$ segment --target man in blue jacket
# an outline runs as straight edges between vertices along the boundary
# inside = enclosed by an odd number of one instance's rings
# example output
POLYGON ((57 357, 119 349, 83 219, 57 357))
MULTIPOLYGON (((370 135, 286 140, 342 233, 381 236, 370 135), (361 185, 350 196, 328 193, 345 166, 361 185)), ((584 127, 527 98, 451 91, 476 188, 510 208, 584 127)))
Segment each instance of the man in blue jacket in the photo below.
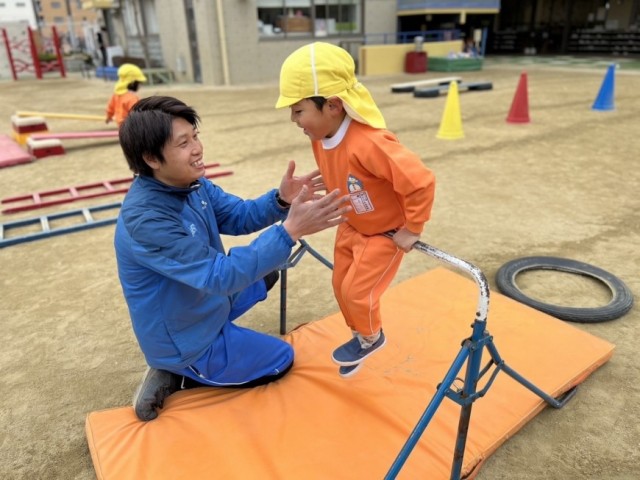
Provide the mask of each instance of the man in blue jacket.
POLYGON ((180 389, 192 386, 245 387, 267 383, 283 376, 293 365, 293 351, 290 345, 278 338, 238 326, 232 322, 266 296, 268 290, 277 279, 277 268, 288 260, 292 248, 300 238, 340 224, 351 207, 346 205, 347 197, 336 190, 322 197, 319 192, 326 188, 317 170, 303 176, 294 176, 295 164, 290 162, 280 186, 255 199, 245 200, 225 192, 205 178, 203 147, 199 137, 199 117, 195 110, 176 98, 155 96, 138 101, 120 128, 120 144, 135 178, 121 208, 115 232, 115 247, 119 276, 137 340, 149 366, 134 398, 135 414, 143 421, 155 419, 167 396, 180 389), (250 234, 266 229, 248 245, 225 250, 220 236, 250 234))

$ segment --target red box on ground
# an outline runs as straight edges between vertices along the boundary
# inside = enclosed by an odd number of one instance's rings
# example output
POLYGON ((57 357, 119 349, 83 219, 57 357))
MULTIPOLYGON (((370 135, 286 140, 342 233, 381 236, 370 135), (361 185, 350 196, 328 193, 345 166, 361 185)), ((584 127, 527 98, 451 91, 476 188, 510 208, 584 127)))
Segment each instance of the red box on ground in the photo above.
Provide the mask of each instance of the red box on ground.
POLYGON ((427 71, 428 65, 428 58, 426 52, 417 52, 407 52, 405 60, 405 73, 423 73, 427 71))

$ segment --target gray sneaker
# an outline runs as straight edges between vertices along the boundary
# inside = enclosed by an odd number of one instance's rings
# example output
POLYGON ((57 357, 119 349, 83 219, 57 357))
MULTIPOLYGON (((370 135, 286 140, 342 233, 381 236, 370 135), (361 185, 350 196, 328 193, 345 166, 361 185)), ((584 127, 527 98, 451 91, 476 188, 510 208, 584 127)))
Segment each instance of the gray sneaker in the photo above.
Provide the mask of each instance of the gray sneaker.
POLYGON ((344 378, 347 378, 352 376, 356 374, 358 370, 362 367, 363 363, 360 363, 355 365, 349 366, 340 366, 339 369, 339 375, 344 378))
POLYGON ((377 350, 383 347, 386 343, 386 339, 383 331, 381 329, 380 336, 377 341, 367 348, 362 348, 358 337, 355 337, 335 350, 332 356, 333 361, 338 365, 347 367, 359 364, 366 358, 377 350))
POLYGON ((167 371, 152 368, 148 368, 143 378, 134 395, 133 401, 133 405, 136 416, 143 421, 147 421, 155 419, 158 415, 157 409, 162 408, 167 397, 180 389, 182 377, 167 371))

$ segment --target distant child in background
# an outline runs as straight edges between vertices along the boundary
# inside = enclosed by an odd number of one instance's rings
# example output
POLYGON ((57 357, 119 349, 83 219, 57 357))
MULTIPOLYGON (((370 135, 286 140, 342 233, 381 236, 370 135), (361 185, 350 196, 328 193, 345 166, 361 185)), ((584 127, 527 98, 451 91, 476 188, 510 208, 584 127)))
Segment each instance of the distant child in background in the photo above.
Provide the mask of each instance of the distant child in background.
POLYGON ((139 101, 139 97, 137 93, 141 82, 145 82, 148 80, 140 68, 133 64, 125 63, 118 68, 118 80, 115 85, 114 92, 109 101, 106 110, 106 118, 105 123, 110 123, 113 119, 119 127, 127 116, 133 105, 139 101))
POLYGON ((290 107, 292 120, 310 139, 316 161, 328 191, 338 188, 349 193, 353 210, 347 214, 347 221, 338 226, 334 249, 333 290, 346 323, 352 331, 352 338, 333 352, 332 359, 339 367, 340 376, 347 377, 353 375, 367 357, 385 344, 380 308, 380 299, 397 272, 403 257, 419 239, 425 223, 429 219, 434 198, 435 180, 433 173, 422 163, 420 157, 399 143, 395 135, 387 130, 384 119, 368 90, 355 78, 355 62, 346 50, 328 43, 316 42, 302 47, 292 53, 283 63, 280 75, 280 95, 275 108, 290 107), (393 240, 382 234, 393 230, 393 240))
POLYGON ((463 42, 463 48, 462 50, 463 56, 470 57, 478 57, 478 50, 472 37, 467 37, 463 42))

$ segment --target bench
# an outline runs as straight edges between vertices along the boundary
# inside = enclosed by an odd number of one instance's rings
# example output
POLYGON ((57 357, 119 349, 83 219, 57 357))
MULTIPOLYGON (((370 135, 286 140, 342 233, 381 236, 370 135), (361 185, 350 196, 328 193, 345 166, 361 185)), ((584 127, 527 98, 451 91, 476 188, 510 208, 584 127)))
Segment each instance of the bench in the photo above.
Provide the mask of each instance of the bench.
MULTIPOLYGON (((162 84, 169 84, 174 82, 174 75, 172 70, 165 68, 143 68, 142 70, 147 78, 147 82, 149 85, 162 84)), ((118 67, 97 67, 95 71, 96 78, 102 78, 105 80, 118 80, 118 67)))
POLYGON ((173 83, 174 79, 174 75, 172 70, 164 68, 144 68, 143 72, 147 78, 148 85, 163 84, 168 84, 173 83))
POLYGON ((118 78, 117 71, 119 67, 109 66, 100 66, 95 68, 95 74, 96 78, 102 78, 106 81, 107 80, 117 80, 118 78))

